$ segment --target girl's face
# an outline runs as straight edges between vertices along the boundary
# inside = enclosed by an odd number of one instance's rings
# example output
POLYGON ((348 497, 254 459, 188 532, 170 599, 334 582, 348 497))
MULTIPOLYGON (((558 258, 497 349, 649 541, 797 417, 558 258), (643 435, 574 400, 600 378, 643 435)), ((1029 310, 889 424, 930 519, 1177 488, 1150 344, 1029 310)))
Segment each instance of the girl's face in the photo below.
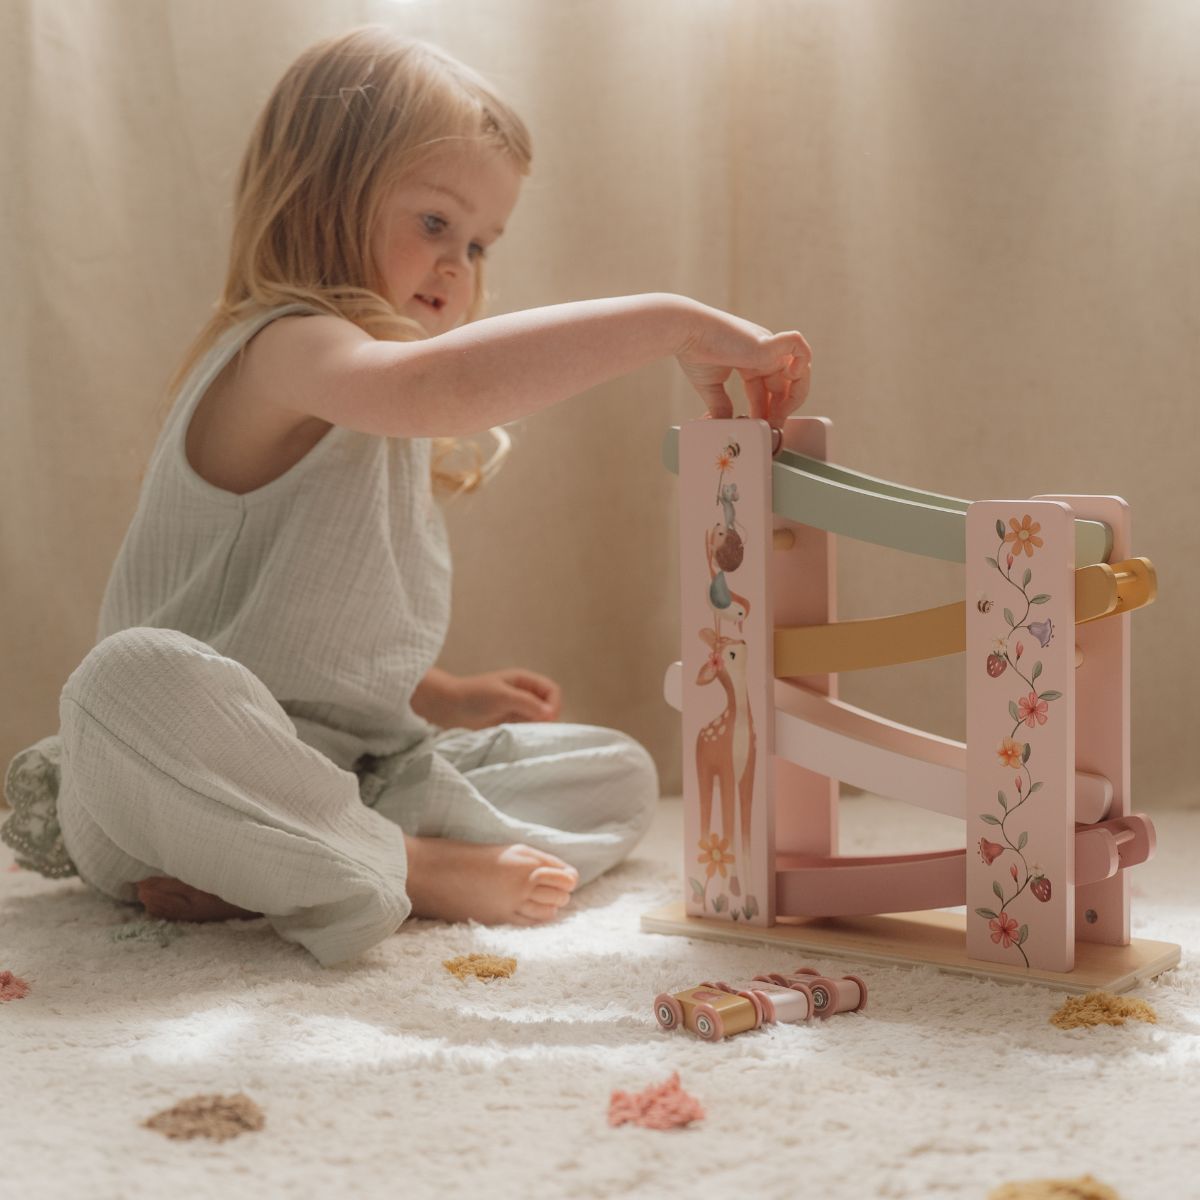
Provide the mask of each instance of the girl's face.
POLYGON ((504 151, 466 143, 441 147, 386 194, 370 248, 388 300, 399 313, 420 323, 431 336, 451 330, 464 319, 474 298, 479 265, 490 245, 501 235, 518 198, 521 176, 504 151))

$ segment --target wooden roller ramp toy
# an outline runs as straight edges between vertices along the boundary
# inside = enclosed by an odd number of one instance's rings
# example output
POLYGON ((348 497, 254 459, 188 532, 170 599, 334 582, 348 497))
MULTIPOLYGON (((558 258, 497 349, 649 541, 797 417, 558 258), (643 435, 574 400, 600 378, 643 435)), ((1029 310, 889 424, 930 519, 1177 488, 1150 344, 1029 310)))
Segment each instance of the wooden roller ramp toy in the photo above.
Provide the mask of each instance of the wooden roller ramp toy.
POLYGON ((931 964, 943 970, 1046 984, 1066 991, 1125 990, 1179 962, 1178 945, 1130 938, 1130 870, 1155 852, 1154 824, 1132 808, 1130 782, 1130 614, 1154 601, 1158 585, 1151 561, 1132 556, 1130 508, 1116 496, 1058 495, 967 502, 876 479, 828 462, 829 420, 793 416, 781 432, 756 419, 696 420, 666 432, 663 462, 679 474, 682 659, 666 670, 665 697, 682 715, 684 755, 684 897, 642 918, 645 931, 770 944, 867 962, 931 964), (939 608, 846 622, 836 621, 834 555, 837 535, 965 565, 964 596, 939 608), (967 741, 949 740, 843 703, 836 697, 839 673, 963 654, 967 741), (864 856, 837 854, 839 782, 964 821, 963 842, 950 849, 864 856))

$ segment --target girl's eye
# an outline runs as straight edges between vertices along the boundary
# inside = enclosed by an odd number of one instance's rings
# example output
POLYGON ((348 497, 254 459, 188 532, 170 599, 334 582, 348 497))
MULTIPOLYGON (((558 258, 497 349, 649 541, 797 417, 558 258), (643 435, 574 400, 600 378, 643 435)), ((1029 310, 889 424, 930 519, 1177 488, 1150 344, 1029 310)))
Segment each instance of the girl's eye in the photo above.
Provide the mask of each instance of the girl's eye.
POLYGON ((421 218, 426 231, 431 234, 437 234, 441 232, 446 228, 447 224, 446 220, 438 216, 431 214, 425 214, 421 218))

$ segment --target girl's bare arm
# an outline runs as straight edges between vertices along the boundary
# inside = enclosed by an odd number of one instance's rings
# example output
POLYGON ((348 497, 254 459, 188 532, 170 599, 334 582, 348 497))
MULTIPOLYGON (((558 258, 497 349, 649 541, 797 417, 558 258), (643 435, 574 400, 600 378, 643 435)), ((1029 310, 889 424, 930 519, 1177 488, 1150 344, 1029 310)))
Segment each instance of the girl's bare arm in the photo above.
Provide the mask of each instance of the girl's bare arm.
POLYGON ((774 334, 756 325, 681 296, 652 294, 568 303, 483 319, 436 337, 405 343, 375 340, 344 319, 322 316, 281 318, 251 341, 238 384, 270 404, 368 433, 399 437, 468 435, 512 421, 667 356, 675 356, 714 416, 733 415, 724 382, 735 371, 745 380, 752 413, 779 423, 806 395, 811 352, 798 332, 774 334))

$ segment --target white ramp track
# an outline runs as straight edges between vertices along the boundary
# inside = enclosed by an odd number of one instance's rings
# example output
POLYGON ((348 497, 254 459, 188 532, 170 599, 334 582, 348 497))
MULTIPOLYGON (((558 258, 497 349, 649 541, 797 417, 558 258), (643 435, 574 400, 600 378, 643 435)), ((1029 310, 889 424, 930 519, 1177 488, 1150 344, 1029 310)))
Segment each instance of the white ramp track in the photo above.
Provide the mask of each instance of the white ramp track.
MULTIPOLYGON (((922 808, 954 817, 966 818, 966 744, 905 726, 783 680, 775 680, 775 754, 826 777, 922 808)), ((1088 772, 1076 771, 1076 822, 1090 825, 1106 818, 1112 798, 1111 781, 1088 772)), ((665 699, 678 711, 682 706, 682 663, 676 662, 667 669, 664 685, 665 699)))

